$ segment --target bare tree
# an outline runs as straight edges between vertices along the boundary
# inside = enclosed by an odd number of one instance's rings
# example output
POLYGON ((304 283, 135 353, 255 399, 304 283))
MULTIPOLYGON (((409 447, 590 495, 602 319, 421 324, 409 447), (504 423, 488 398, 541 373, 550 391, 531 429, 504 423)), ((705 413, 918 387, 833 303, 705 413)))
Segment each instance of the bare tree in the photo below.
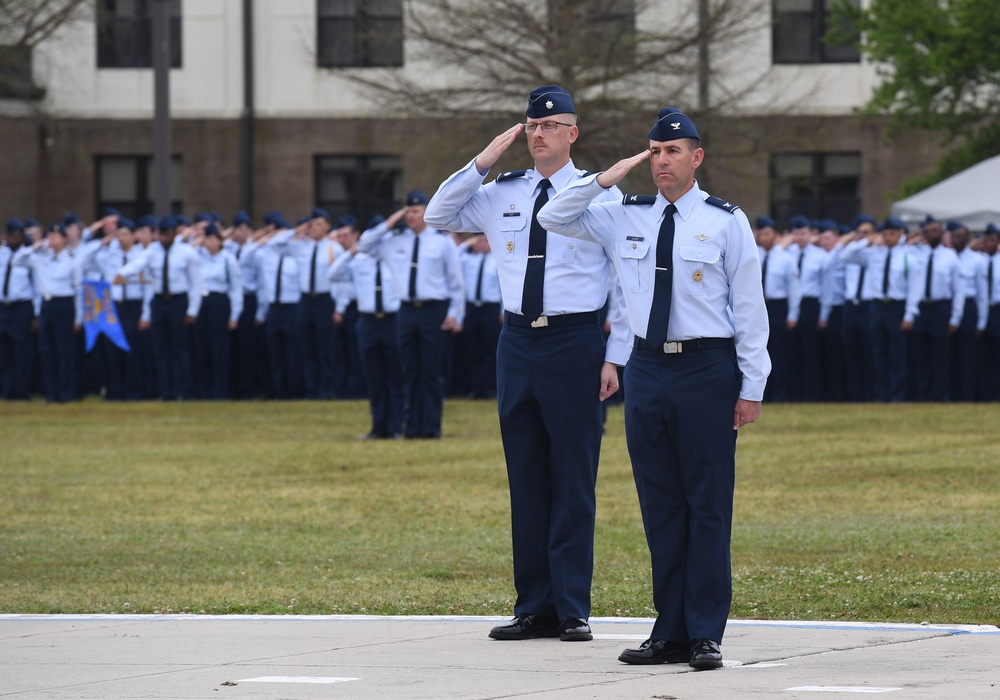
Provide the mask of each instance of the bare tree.
POLYGON ((0 0, 0 97, 8 97, 37 99, 44 93, 34 83, 31 73, 31 52, 33 48, 51 36, 58 28, 67 23, 82 18, 88 11, 92 12, 94 0, 0 0))

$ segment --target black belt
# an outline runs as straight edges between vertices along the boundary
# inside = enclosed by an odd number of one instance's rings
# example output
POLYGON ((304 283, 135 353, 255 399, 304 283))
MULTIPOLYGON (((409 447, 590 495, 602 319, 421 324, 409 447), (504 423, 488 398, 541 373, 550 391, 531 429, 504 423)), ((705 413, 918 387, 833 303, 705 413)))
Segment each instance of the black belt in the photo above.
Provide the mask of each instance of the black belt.
POLYGON ((359 315, 376 319, 381 320, 387 318, 393 318, 397 315, 395 312, 359 312, 359 315))
POLYGON ((654 345, 636 335, 633 346, 637 350, 657 354, 676 354, 713 349, 725 349, 732 348, 734 344, 734 338, 702 338, 672 342, 667 342, 660 345, 654 345))
POLYGON ((919 302, 919 306, 927 306, 950 305, 953 301, 946 299, 942 300, 927 300, 919 302))
POLYGON ((187 297, 187 292, 173 293, 160 293, 154 294, 154 298, 158 298, 168 300, 170 300, 174 298, 187 297))
POLYGON ((27 299, 22 300, 11 300, 2 302, 3 306, 9 307, 20 304, 31 304, 33 300, 27 299))
POLYGON ((905 304, 905 300, 901 300, 890 298, 884 298, 880 300, 883 304, 905 304))
POLYGON ((598 322, 598 312, 596 311, 574 313, 550 316, 540 316, 533 322, 524 316, 505 311, 504 315, 505 323, 510 326, 524 328, 564 327, 598 322))
POLYGON ((75 298, 71 295, 67 296, 47 296, 43 297, 43 302, 60 302, 71 301, 75 298))
POLYGON ((403 306, 417 309, 436 304, 448 304, 449 300, 417 300, 413 301, 401 301, 401 305, 403 306))

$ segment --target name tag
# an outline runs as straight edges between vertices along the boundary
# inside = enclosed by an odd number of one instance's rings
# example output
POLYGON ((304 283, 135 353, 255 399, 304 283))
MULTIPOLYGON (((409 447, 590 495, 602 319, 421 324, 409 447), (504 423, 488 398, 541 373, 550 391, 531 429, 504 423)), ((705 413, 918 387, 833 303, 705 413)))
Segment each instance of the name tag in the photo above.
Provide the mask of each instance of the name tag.
POLYGON ((628 241, 644 241, 644 237, 642 236, 627 236, 626 239, 628 241))
POLYGON ((517 217, 521 216, 521 212, 505 212, 507 213, 503 213, 503 217, 517 217))

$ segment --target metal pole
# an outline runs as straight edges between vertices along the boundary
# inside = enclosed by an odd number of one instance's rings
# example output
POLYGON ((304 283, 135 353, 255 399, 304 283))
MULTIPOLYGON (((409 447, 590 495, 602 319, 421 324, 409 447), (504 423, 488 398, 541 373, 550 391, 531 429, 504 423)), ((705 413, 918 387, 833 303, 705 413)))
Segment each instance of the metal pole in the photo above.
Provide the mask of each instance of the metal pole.
POLYGON ((253 0, 243 0, 243 83, 244 97, 243 108, 240 119, 240 198, 241 208, 253 216, 253 175, 254 153, 253 144, 255 104, 254 95, 254 50, 253 27, 253 0))
POLYGON ((698 112, 705 112, 709 106, 710 53, 709 52, 709 13, 708 0, 699 0, 699 25, 698 68, 697 72, 698 88, 698 112))
POLYGON ((171 158, 172 154, 170 110, 169 76, 171 51, 170 38, 170 22, 171 0, 153 0, 152 32, 154 79, 154 161, 153 168, 155 213, 160 216, 171 212, 172 205, 171 186, 171 158))

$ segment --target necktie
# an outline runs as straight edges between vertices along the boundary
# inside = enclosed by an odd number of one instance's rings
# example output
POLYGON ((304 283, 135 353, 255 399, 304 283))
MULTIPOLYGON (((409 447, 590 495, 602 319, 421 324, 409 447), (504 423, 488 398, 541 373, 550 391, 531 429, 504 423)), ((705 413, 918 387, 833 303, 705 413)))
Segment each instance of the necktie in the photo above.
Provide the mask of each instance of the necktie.
POLYGON ((420 239, 418 234, 414 238, 408 288, 409 301, 416 301, 417 264, 420 239))
POLYGON ((932 249, 928 258, 924 297, 926 301, 932 301, 932 289, 933 267, 933 251, 932 249))
POLYGON ((765 299, 767 298, 766 291, 766 283, 768 262, 770 254, 769 251, 765 251, 762 263, 762 289, 765 299))
POLYGON ((4 299, 8 300, 10 282, 12 271, 12 267, 13 251, 8 259, 8 262, 6 268, 4 281, 2 294, 4 299))
POLYGON ((169 271, 169 256, 170 248, 164 248, 164 260, 162 274, 162 294, 166 296, 170 296, 169 271))
POLYGON ((548 200, 548 188, 552 185, 548 179, 543 179, 540 184, 541 190, 535 200, 531 222, 528 250, 528 258, 525 273, 521 304, 522 314, 530 321, 534 321, 541 315, 543 308, 544 275, 547 231, 537 222, 537 213, 548 200))
POLYGON ((282 272, 284 257, 283 254, 279 259, 279 264, 277 269, 275 293, 275 303, 281 303, 282 272))
POLYGON ((375 311, 376 315, 380 315, 384 313, 382 286, 381 263, 377 261, 376 262, 375 293, 375 311))
POLYGON ((236 257, 237 261, 239 261, 241 257, 242 247, 241 245, 239 248, 238 246, 236 253, 236 257))
POLYGON ((804 248, 800 250, 800 254, 798 260, 798 270, 801 276, 802 266, 803 268, 804 252, 804 248))
POLYGON ((656 247, 656 264, 654 290, 645 340, 655 347, 660 347, 666 342, 672 295, 672 255, 675 229, 673 215, 677 210, 675 205, 671 204, 664 209, 664 217, 659 230, 656 247))
POLYGON ((987 276, 988 288, 988 300, 992 305, 993 299, 993 260, 991 256, 988 265, 988 272, 987 276))
MULTIPOLYGON (((127 288, 128 284, 126 279, 126 283, 122 285, 122 296, 123 302, 128 301, 127 288)), ((127 263, 127 254, 123 249, 122 254, 122 267, 127 263)))
POLYGON ((866 268, 863 264, 860 268, 860 271, 857 286, 855 301, 861 301, 862 297, 862 291, 866 272, 866 268))
POLYGON ((477 278, 475 293, 475 302, 482 302, 482 287, 484 268, 486 256, 485 255, 481 255, 477 278))
POLYGON ((310 274, 309 291, 311 295, 315 295, 316 285, 315 287, 316 277, 316 265, 318 249, 318 242, 315 242, 310 265, 310 274))
POLYGON ((889 300, 889 287, 890 277, 891 257, 892 253, 891 249, 887 249, 887 254, 883 272, 882 289, 884 298, 889 300))

